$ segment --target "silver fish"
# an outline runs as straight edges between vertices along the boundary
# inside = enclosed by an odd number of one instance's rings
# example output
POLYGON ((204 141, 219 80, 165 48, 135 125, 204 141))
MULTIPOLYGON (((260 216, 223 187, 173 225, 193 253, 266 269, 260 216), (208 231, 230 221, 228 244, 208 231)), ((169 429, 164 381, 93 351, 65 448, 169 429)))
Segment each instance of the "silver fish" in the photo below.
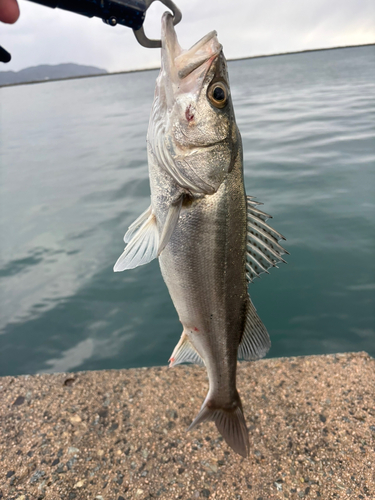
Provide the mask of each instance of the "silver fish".
POLYGON ((208 34, 187 51, 180 48, 174 28, 172 15, 165 13, 162 19, 162 66, 157 81, 148 134, 148 155, 152 205, 129 227, 124 239, 127 246, 115 265, 114 270, 121 271, 139 266, 159 256, 160 268, 183 327, 183 333, 170 358, 170 367, 186 361, 206 365, 209 379, 209 391, 200 411, 189 429, 204 421, 213 420, 227 443, 235 451, 246 458, 249 450, 249 439, 241 402, 236 386, 237 359, 254 360, 263 357, 271 346, 269 336, 248 295, 247 284, 281 260, 285 251, 277 242, 285 238, 266 223, 269 216, 257 208, 258 203, 246 195, 244 187, 242 145, 234 114, 225 59, 215 31, 208 34))

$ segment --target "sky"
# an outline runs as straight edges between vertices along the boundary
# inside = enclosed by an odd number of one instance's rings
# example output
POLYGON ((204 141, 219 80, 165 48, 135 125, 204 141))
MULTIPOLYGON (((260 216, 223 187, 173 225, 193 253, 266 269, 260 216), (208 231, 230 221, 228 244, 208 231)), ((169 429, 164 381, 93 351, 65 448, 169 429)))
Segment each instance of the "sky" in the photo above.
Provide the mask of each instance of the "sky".
MULTIPOLYGON (((375 0, 179 0, 174 0, 182 12, 182 20, 176 29, 182 48, 188 48, 200 38, 213 29, 217 31, 227 59, 331 47, 375 43, 375 0)), ((131 29, 119 25, 115 27, 108 26, 99 19, 89 18, 57 9, 52 9, 24 0, 20 0, 21 17, 15 25, 0 25, 0 44, 12 54, 12 62, 0 65, 0 71, 17 70, 41 64, 55 64, 71 62, 99 67, 111 72, 156 67, 160 66, 160 50, 142 48, 136 40, 131 29)), ((160 2, 155 2, 147 12, 144 27, 148 38, 160 38, 160 17, 166 9, 160 2)))

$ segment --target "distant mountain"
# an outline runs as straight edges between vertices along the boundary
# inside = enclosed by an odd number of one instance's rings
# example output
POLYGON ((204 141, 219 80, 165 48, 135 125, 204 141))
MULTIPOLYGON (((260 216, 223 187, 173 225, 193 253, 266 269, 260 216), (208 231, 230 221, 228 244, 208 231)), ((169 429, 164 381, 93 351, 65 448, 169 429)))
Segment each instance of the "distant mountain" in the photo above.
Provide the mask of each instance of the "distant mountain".
POLYGON ((107 74, 107 70, 92 66, 88 66, 71 63, 64 63, 66 64, 50 65, 40 65, 26 68, 17 72, 13 71, 0 71, 0 86, 4 85, 29 82, 42 81, 74 77, 95 75, 102 74, 107 74))

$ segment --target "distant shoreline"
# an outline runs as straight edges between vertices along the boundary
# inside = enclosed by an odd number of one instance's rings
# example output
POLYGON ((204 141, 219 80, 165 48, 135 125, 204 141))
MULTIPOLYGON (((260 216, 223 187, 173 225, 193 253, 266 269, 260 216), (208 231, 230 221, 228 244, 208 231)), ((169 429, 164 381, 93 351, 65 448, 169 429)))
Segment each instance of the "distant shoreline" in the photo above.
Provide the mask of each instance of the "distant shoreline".
MULTIPOLYGON (((156 67, 121 71, 115 72, 101 73, 88 75, 74 76, 61 78, 41 80, 37 80, 25 82, 15 83, 0 85, 0 88, 34 84, 54 82, 58 81, 71 80, 95 77, 101 77, 131 73, 152 71, 160 69, 160 65, 156 67)), ((375 43, 370 43, 368 44, 342 46, 314 49, 307 49, 299 51, 287 52, 272 54, 268 54, 228 59, 227 62, 231 62, 254 59, 283 56, 315 52, 354 48, 375 46, 375 43)))

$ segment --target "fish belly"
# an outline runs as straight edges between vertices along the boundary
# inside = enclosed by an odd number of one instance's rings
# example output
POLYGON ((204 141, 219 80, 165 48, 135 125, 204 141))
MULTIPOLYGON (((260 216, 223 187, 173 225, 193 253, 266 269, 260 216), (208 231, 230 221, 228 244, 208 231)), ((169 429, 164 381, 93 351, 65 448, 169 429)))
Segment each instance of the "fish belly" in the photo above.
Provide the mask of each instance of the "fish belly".
POLYGON ((247 298, 247 285, 245 277, 246 213, 246 203, 241 171, 240 167, 231 172, 215 194, 188 201, 183 205, 178 224, 168 244, 159 258, 161 270, 185 333, 206 364, 210 382, 210 393, 217 403, 227 405, 237 397, 236 378, 237 351, 245 325, 247 298))

